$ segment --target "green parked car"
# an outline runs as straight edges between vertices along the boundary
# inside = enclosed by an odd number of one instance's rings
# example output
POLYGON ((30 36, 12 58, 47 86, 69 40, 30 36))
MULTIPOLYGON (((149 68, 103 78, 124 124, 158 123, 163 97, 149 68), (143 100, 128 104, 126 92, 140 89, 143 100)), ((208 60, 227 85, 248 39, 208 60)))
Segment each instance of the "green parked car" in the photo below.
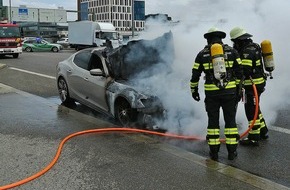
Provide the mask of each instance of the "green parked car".
POLYGON ((22 50, 27 52, 40 51, 47 51, 58 52, 63 49, 63 46, 59 44, 57 44, 51 43, 45 40, 29 39, 28 40, 24 40, 22 44, 22 50))

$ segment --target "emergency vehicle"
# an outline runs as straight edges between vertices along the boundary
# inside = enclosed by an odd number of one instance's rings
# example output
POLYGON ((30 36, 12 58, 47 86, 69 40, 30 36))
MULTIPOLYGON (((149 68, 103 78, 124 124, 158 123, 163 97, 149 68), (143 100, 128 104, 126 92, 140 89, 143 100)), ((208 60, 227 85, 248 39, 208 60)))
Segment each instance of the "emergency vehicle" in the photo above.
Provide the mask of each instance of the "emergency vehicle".
POLYGON ((5 55, 12 55, 14 59, 15 58, 18 58, 22 51, 21 36, 20 27, 18 24, 6 23, 0 23, 0 56, 5 55))

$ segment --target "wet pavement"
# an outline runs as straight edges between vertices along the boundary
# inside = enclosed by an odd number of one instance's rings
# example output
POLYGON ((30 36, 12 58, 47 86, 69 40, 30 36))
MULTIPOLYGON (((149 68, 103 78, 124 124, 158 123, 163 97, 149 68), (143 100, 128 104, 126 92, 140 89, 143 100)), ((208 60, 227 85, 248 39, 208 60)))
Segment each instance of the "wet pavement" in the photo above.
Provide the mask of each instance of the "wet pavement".
MULTIPOLYGON (((231 166, 210 160, 206 158, 163 142, 148 135, 132 133, 128 134, 120 133, 111 133, 109 134, 86 134, 70 140, 66 143, 59 159, 52 169, 40 177, 14 189, 26 190, 41 189, 53 190, 58 189, 64 190, 95 189, 109 190, 114 189, 126 190, 149 189, 167 190, 172 189, 217 189, 290 189, 286 187, 264 178, 254 175, 231 166)), ((65 107, 55 100, 51 101, 37 96, 20 91, 0 83, 0 140, 1 146, 0 187, 12 183, 30 176, 47 166, 53 158, 59 144, 66 136, 75 132, 91 129, 116 127, 111 123, 65 107)))

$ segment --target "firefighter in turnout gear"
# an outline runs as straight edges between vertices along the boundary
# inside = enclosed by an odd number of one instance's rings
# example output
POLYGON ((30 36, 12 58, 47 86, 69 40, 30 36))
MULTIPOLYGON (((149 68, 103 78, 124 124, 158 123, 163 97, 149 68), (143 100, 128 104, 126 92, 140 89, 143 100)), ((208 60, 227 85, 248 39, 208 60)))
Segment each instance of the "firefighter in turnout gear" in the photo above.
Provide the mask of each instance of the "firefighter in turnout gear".
MULTIPOLYGON (((246 115, 250 126, 254 118, 256 104, 253 90, 252 86, 252 82, 256 85, 259 101, 261 95, 265 89, 266 81, 266 75, 264 72, 262 56, 261 47, 257 44, 251 39, 252 35, 246 32, 243 28, 235 27, 230 32, 230 37, 233 42, 233 46, 239 53, 240 57, 242 61, 243 68, 243 72, 245 77, 244 85, 246 96, 244 107, 246 115)), ((268 130, 266 125, 265 120, 259 107, 258 117, 255 122, 253 128, 249 132, 248 136, 240 141, 240 144, 245 145, 251 145, 258 146, 260 139, 268 139, 268 130)))
POLYGON ((207 41, 207 45, 198 54, 195 59, 195 62, 192 69, 192 76, 190 84, 192 96, 196 101, 200 100, 198 89, 199 80, 202 72, 204 72, 205 76, 204 91, 205 89, 205 106, 208 117, 207 136, 207 141, 209 146, 211 159, 216 160, 218 159, 218 154, 220 147, 220 128, 219 124, 220 108, 222 108, 224 117, 225 125, 224 133, 226 137, 226 145, 228 152, 228 159, 233 160, 237 155, 237 147, 239 139, 239 135, 236 123, 236 116, 237 100, 239 101, 237 93, 237 88, 243 75, 242 73, 241 62, 238 52, 230 46, 223 44, 222 39, 226 37, 226 33, 215 28, 211 28, 208 32, 204 34, 204 37, 207 41))

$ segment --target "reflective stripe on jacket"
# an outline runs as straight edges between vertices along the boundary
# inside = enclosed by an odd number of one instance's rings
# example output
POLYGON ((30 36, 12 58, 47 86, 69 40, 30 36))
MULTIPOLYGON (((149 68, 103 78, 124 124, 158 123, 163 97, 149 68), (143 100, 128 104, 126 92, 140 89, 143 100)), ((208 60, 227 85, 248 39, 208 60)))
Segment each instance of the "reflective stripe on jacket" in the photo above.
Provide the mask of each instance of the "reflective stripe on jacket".
POLYGON ((196 57, 195 62, 192 69, 192 77, 190 82, 190 86, 193 92, 198 86, 201 74, 203 71, 205 74, 205 81, 204 86, 205 94, 208 95, 236 94, 236 87, 243 75, 242 70, 242 62, 237 51, 231 47, 227 45, 223 45, 225 57, 225 64, 227 72, 227 76, 224 82, 226 87, 222 88, 218 85, 219 81, 214 77, 213 69, 213 65, 211 59, 210 50, 210 46, 206 46, 202 51, 200 51, 196 57))

